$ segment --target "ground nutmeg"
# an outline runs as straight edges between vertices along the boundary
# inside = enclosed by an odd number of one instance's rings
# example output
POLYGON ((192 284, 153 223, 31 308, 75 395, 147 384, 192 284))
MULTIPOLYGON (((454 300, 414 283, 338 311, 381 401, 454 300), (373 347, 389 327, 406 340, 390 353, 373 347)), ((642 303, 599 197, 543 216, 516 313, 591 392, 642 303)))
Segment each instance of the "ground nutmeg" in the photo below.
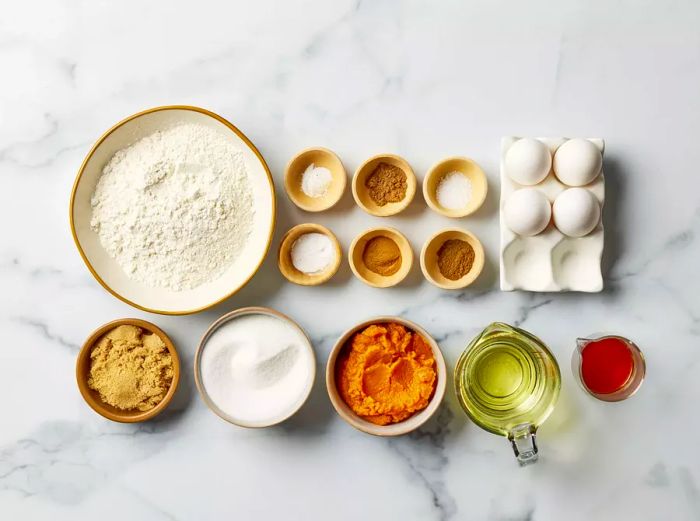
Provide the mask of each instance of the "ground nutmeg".
POLYGON ((475 258, 475 253, 473 248, 468 242, 457 239, 449 239, 442 244, 437 252, 437 262, 440 273, 446 278, 454 281, 463 277, 471 271, 475 258))

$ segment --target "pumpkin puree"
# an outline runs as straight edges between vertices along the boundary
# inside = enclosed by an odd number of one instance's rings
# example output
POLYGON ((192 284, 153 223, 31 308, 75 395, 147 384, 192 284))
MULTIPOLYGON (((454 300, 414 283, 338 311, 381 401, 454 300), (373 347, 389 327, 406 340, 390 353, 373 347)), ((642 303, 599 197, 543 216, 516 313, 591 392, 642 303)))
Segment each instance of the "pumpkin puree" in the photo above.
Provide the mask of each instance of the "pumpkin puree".
POLYGON ((344 401, 357 415, 374 424, 385 425, 402 421, 426 407, 436 387, 436 364, 431 348, 419 334, 410 331, 402 325, 393 323, 371 325, 362 331, 355 334, 340 354, 336 366, 336 380, 339 392, 344 401))

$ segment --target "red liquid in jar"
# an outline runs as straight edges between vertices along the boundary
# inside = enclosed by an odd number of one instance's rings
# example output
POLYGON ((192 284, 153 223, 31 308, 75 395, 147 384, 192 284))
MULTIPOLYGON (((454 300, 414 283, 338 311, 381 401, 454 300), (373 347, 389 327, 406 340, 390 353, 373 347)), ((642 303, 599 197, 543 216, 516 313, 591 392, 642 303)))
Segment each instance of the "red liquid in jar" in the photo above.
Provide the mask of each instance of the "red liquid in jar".
POLYGON ((598 394, 609 394, 620 390, 626 385, 632 374, 634 367, 634 359, 628 346, 622 339, 610 337, 588 343, 581 352, 581 378, 585 386, 592 392, 598 394))

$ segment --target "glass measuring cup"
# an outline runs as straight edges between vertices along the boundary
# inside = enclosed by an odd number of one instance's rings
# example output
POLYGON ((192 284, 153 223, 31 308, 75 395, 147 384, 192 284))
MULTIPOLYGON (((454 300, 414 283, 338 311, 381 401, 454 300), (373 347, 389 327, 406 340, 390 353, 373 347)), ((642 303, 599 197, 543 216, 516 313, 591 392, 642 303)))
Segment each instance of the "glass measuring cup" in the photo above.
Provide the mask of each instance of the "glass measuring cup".
POLYGON ((468 416, 480 427, 490 432, 507 437, 510 441, 518 462, 523 465, 535 462, 539 456, 536 441, 536 430, 550 414, 558 398, 561 385, 560 371, 556 360, 541 340, 525 331, 507 324, 496 322, 485 328, 468 346, 458 360, 454 373, 456 390, 460 404, 468 416))
POLYGON ((624 400, 635 394, 644 380, 646 373, 646 365, 644 357, 638 346, 630 340, 618 335, 600 333, 577 339, 571 362, 572 371, 579 385, 592 396, 600 400, 608 402, 615 402, 624 400), (596 356, 590 364, 587 372, 589 378, 599 376, 595 380, 598 385, 587 383, 584 372, 584 350, 588 347, 597 349, 597 353, 591 353, 596 356), (600 388, 601 382, 607 388, 600 388))

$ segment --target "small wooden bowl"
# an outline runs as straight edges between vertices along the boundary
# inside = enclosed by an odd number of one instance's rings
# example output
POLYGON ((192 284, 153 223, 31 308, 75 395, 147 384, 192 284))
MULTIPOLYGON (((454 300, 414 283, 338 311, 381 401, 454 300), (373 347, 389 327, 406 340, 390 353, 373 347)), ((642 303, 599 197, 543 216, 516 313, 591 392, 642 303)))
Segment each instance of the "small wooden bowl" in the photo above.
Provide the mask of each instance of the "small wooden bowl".
POLYGON ((460 289, 468 286, 478 277, 482 270, 485 262, 485 256, 483 247, 478 238, 469 232, 457 229, 446 229, 437 233, 427 240, 422 249, 420 257, 420 262, 422 271, 427 280, 436 286, 443 289, 460 289), (437 252, 444 242, 451 239, 456 239, 465 241, 471 245, 474 250, 475 256, 472 268, 467 274, 457 280, 451 280, 442 275, 439 269, 437 252))
POLYGON ((429 207, 438 213, 447 217, 456 218, 464 217, 475 212, 484 203, 488 189, 488 185, 486 176, 481 168, 473 161, 465 157, 450 157, 435 164, 428 172, 423 182, 423 191, 424 197, 429 207), (468 205, 460 209, 449 209, 440 205, 437 200, 437 189, 440 182, 450 172, 459 172, 466 176, 471 182, 472 194, 468 205))
POLYGON ((408 162, 399 156, 390 154, 382 154, 371 157, 360 166, 355 173, 352 182, 352 190, 353 196, 358 206, 368 213, 375 216, 384 217, 397 214, 408 207, 415 195, 417 182, 414 172, 408 162), (365 184, 367 178, 375 169, 381 163, 386 163, 398 167, 406 174, 407 182, 406 194, 403 200, 395 203, 388 203, 383 206, 379 206, 370 198, 368 190, 365 184))
POLYGON ((413 261, 413 252, 410 244, 406 237, 397 230, 390 228, 373 228, 364 232, 355 238, 350 247, 348 258, 351 269, 356 277, 365 283, 373 287, 384 288, 394 286, 403 280, 409 274, 413 261), (393 240, 397 245, 401 253, 402 261, 400 269, 392 275, 388 276, 383 276, 370 270, 365 264, 363 260, 363 255, 366 244, 371 239, 379 236, 383 236, 393 240))
POLYGON ((339 157, 332 151, 325 148, 317 147, 303 150, 291 159, 286 167, 284 175, 284 184, 287 195, 294 204, 301 209, 310 212, 318 212, 326 210, 332 207, 341 199, 347 183, 347 175, 344 167, 339 157), (330 171, 332 179, 326 195, 317 198, 311 197, 305 194, 302 189, 302 177, 304 172, 312 162, 318 167, 325 167, 330 171))
POLYGON ((339 416, 356 429, 369 434, 380 436, 397 436, 406 434, 420 427, 436 412, 444 397, 447 380, 447 372, 444 358, 436 341, 420 326, 412 322, 399 317, 387 316, 380 316, 363 322, 346 331, 339 339, 331 350, 326 367, 326 385, 328 394, 332 404, 339 416), (335 364, 340 353, 354 334, 370 325, 391 322, 401 324, 422 336, 430 347, 436 360, 437 382, 433 396, 426 408, 401 422, 388 425, 376 425, 358 416, 344 401, 340 395, 335 382, 335 364))
POLYGON ((90 335, 83 345, 79 353, 76 364, 76 378, 80 392, 87 403, 95 412, 110 420, 123 423, 133 423, 146 421, 156 416, 164 410, 172 400, 178 386, 180 375, 180 361, 174 345, 168 336, 159 328, 150 322, 133 318, 125 318, 112 321, 101 326, 90 335), (165 344, 172 359, 173 369, 173 377, 170 387, 162 401, 153 408, 147 411, 129 410, 122 410, 103 402, 98 392, 89 388, 88 381, 91 362, 90 355, 93 347, 104 334, 121 325, 131 325, 136 326, 150 333, 157 334, 165 344))
POLYGON ((338 270, 341 262, 342 252, 340 245, 335 235, 328 229, 322 225, 311 223, 306 223, 295 226, 286 232, 280 244, 278 255, 278 266, 280 271, 285 278, 291 282, 300 285, 311 286, 323 284, 333 277, 338 270), (308 233, 320 233, 326 235, 332 241, 335 251, 335 260, 329 265, 327 269, 321 272, 313 274, 307 274, 300 271, 293 265, 291 257, 291 249, 296 240, 301 236, 308 233))
POLYGON ((313 346, 305 331, 291 318, 273 309, 265 307, 244 307, 226 313, 210 325, 203 335, 195 352, 194 365, 194 374, 195 384, 202 400, 211 411, 224 420, 234 425, 247 428, 265 428, 280 424, 296 414, 307 401, 311 393, 315 381, 316 371, 316 358, 313 346), (208 341, 211 336, 216 330, 230 321, 242 316, 255 314, 272 316, 290 324, 301 332, 306 341, 304 345, 307 351, 311 365, 305 391, 300 396, 298 402, 281 416, 262 422, 254 422, 241 420, 231 416, 219 408, 210 397, 204 385, 201 370, 202 357, 208 341))

